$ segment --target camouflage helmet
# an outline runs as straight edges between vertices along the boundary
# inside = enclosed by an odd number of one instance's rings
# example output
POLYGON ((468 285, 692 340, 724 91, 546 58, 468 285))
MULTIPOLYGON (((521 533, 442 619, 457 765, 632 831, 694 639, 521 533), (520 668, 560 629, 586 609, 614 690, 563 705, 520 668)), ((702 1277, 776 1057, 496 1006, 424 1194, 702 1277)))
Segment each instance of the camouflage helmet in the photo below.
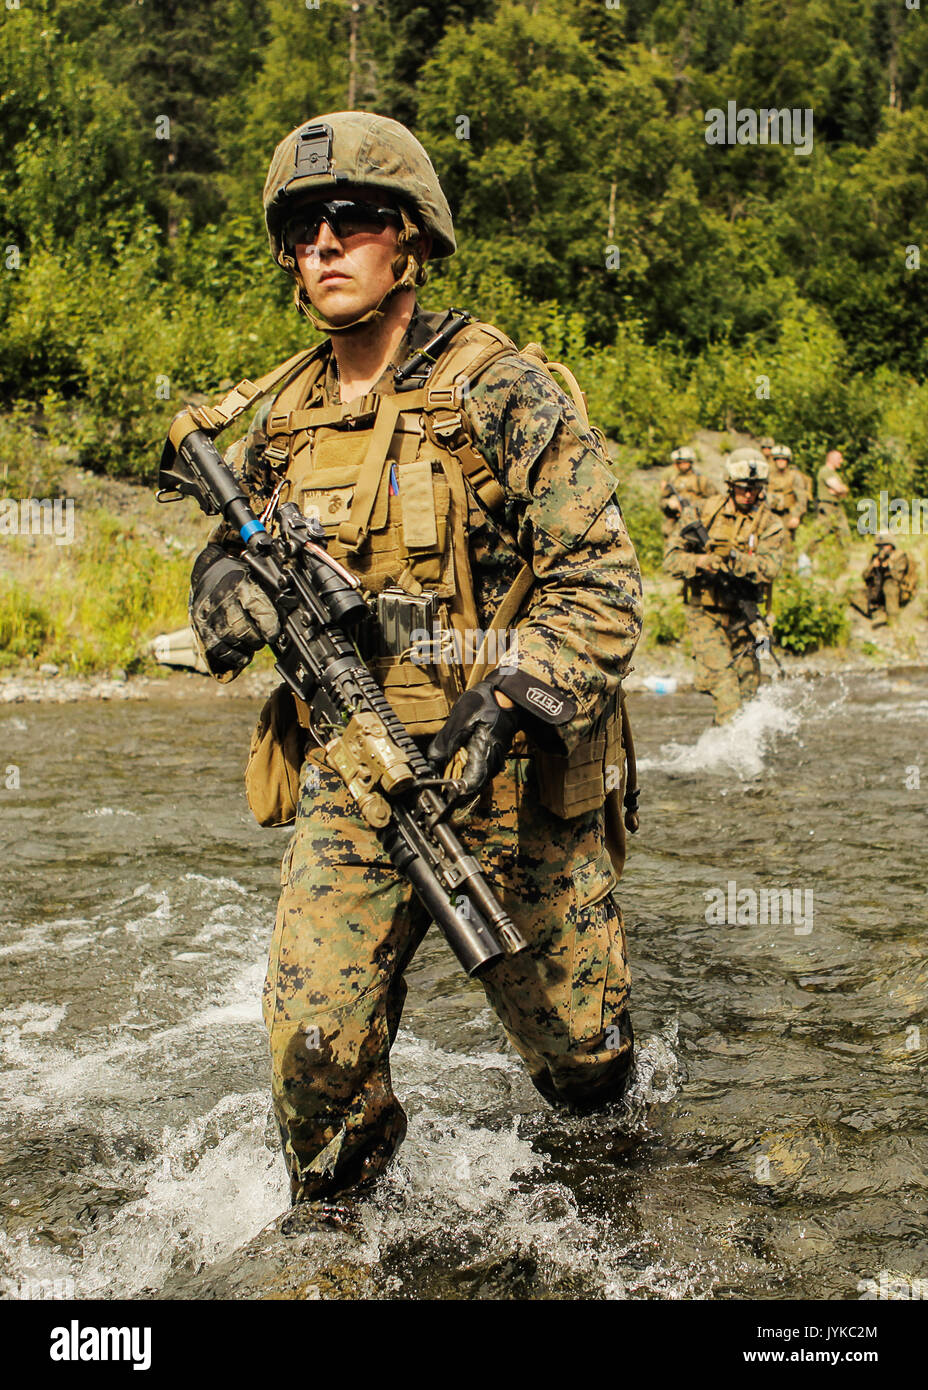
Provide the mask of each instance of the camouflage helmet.
POLYGON ((277 264, 285 250, 281 235, 283 224, 303 196, 321 190, 336 198, 344 187, 369 188, 406 206, 432 238, 432 257, 439 258, 453 255, 456 245, 451 212, 427 152, 410 131, 393 119, 367 112, 350 111, 325 114, 296 128, 279 143, 273 155, 264 188, 263 201, 271 251, 277 264))
POLYGON ((774 441, 772 437, 766 436, 761 438, 758 446, 760 450, 769 449, 773 449, 774 445, 774 441))
POLYGON ((792 459, 792 451, 790 447, 782 444, 774 444, 772 448, 772 458, 785 458, 790 462, 792 459))
POLYGON ((882 532, 876 535, 874 543, 876 547, 887 547, 895 549, 895 543, 891 534, 886 532, 882 532))
POLYGON ((725 464, 725 477, 730 487, 735 483, 758 484, 762 485, 769 479, 769 465, 759 450, 749 446, 735 449, 729 456, 725 464))
POLYGON ((683 446, 674 450, 671 454, 671 461, 675 463, 687 461, 694 465, 696 461, 696 457, 693 449, 689 446, 683 446))

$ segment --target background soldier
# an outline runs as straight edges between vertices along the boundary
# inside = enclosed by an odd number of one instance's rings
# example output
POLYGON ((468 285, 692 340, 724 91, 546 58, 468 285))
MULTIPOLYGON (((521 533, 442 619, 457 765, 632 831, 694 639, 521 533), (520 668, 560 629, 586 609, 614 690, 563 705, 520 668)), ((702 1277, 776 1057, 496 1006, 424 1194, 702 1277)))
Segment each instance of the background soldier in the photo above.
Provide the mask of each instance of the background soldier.
POLYGON ((767 436, 762 438, 759 443, 759 450, 768 466, 772 470, 773 462, 772 451, 774 447, 774 441, 772 437, 767 436))
POLYGON ((850 527, 844 510, 843 499, 849 495, 849 489, 837 472, 843 464, 843 455, 837 450, 830 450, 826 456, 826 461, 818 471, 816 496, 818 516, 824 519, 819 540, 831 535, 837 535, 846 540, 850 540, 850 527))
POLYGON ((663 515, 662 531, 666 542, 689 499, 694 505, 700 499, 718 494, 718 490, 710 480, 695 470, 695 453, 691 447, 683 446, 671 452, 671 466, 665 470, 661 480, 660 501, 663 515))
POLYGON ((725 467, 729 491, 727 497, 706 499, 698 504, 699 518, 705 530, 705 539, 687 537, 687 517, 680 521, 670 540, 663 564, 664 572, 684 580, 687 627, 696 664, 696 688, 714 696, 716 725, 731 719, 742 703, 755 695, 760 682, 759 645, 770 639, 749 606, 761 599, 781 568, 783 547, 783 525, 761 500, 769 468, 759 452, 748 447, 734 451, 725 467), (691 547, 699 542, 703 548, 700 553, 691 547))
POLYGON ((917 568, 914 558, 907 552, 897 549, 890 535, 883 533, 876 538, 875 549, 862 575, 864 584, 851 599, 851 603, 877 626, 893 622, 898 616, 900 608, 911 600, 917 590, 917 568))
POLYGON ((773 466, 770 472, 767 485, 766 504, 780 519, 784 527, 785 540, 790 547, 794 544, 795 533, 808 508, 809 500, 805 477, 792 463, 792 451, 787 445, 775 444, 772 449, 773 466))
MULTIPOLYGON (((632 1058, 623 921, 612 892, 623 850, 603 802, 620 748, 619 687, 642 627, 640 575, 602 443, 543 367, 490 325, 464 321, 445 345, 422 350, 454 316, 422 313, 415 304, 427 257, 452 255, 455 241, 450 211, 426 152, 406 128, 384 117, 353 111, 323 116, 286 136, 273 155, 264 198, 272 255, 294 282, 297 306, 329 336, 257 415, 247 440, 229 451, 257 508, 285 478, 290 498, 324 523, 330 553, 356 573, 366 591, 411 614, 433 605, 439 629, 465 636, 501 620, 504 599, 518 617, 517 663, 483 676, 455 654, 419 665, 407 647, 364 656, 394 709, 440 771, 458 750, 469 786, 484 791, 476 819, 460 835, 472 836, 485 874, 529 946, 482 974, 481 983, 539 1091, 550 1100, 594 1107, 622 1094, 632 1058), (561 712, 546 733, 523 699, 542 685, 561 712)), ((272 1060, 272 1091, 295 1202, 328 1198, 377 1177, 403 1139, 407 1118, 392 1089, 389 1058, 406 994, 403 973, 429 925, 428 916, 314 746, 303 768, 295 831, 282 865, 282 889, 263 1000, 272 1060)), ((231 679, 267 638, 267 616, 250 580, 234 572, 234 538, 220 530, 193 569, 191 615, 214 675, 231 679)))

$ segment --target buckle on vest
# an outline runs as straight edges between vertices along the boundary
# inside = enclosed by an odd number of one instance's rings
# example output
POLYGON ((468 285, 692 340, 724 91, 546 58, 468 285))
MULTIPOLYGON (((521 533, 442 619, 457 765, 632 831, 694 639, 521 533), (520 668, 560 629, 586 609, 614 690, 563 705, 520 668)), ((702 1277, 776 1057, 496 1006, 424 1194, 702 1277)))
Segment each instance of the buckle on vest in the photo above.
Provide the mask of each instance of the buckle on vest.
POLYGON ((268 436, 290 433, 290 412, 271 412, 268 416, 266 421, 265 430, 268 436))
POLYGON ((454 383, 448 387, 432 386, 426 388, 426 406, 429 411, 444 407, 449 408, 459 404, 462 398, 462 383, 454 383))

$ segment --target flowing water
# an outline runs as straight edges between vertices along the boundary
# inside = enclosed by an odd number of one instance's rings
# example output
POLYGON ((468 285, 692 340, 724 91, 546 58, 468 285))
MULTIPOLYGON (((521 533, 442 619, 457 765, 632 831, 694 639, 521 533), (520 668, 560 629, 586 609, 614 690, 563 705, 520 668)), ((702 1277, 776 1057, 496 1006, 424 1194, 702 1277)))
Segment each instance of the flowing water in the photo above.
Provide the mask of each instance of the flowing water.
POLYGON ((13 1298, 64 1290, 76 1297, 857 1298, 871 1287, 904 1291, 928 1276, 928 1142, 925 1095, 928 1024, 925 875, 928 810, 928 672, 914 670, 772 684, 725 730, 705 729, 710 702, 694 694, 632 697, 644 791, 641 824, 619 893, 629 930, 639 1062, 626 1105, 586 1118, 551 1110, 534 1091, 485 1002, 433 931, 409 971, 410 998, 394 1054, 394 1081, 411 1121, 398 1162, 342 1228, 282 1223, 288 1192, 268 1100, 265 1042, 258 1001, 276 896, 277 867, 289 832, 258 830, 245 804, 239 780, 255 705, 193 684, 188 700, 0 706, 0 1209, 0 1291, 13 1298), (791 921, 782 898, 766 898, 770 889, 790 889, 791 921), (19 788, 2 784, 8 766, 19 767, 19 788))

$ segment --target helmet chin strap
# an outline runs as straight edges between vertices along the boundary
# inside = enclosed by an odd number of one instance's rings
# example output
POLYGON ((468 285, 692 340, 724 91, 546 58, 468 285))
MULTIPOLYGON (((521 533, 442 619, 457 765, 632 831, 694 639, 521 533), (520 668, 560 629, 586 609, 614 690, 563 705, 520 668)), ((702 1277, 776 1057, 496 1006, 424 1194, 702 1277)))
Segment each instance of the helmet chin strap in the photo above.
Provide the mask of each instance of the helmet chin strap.
POLYGON ((306 316, 317 330, 329 335, 347 332, 383 315, 383 306, 393 294, 426 283, 427 269, 417 256, 420 231, 409 217, 404 208, 399 208, 404 225, 398 236, 399 253, 392 263, 391 269, 396 278, 394 284, 385 292, 378 304, 350 322, 343 324, 333 324, 315 309, 307 293, 295 259, 285 252, 279 258, 280 262, 295 278, 294 302, 298 310, 306 316))

